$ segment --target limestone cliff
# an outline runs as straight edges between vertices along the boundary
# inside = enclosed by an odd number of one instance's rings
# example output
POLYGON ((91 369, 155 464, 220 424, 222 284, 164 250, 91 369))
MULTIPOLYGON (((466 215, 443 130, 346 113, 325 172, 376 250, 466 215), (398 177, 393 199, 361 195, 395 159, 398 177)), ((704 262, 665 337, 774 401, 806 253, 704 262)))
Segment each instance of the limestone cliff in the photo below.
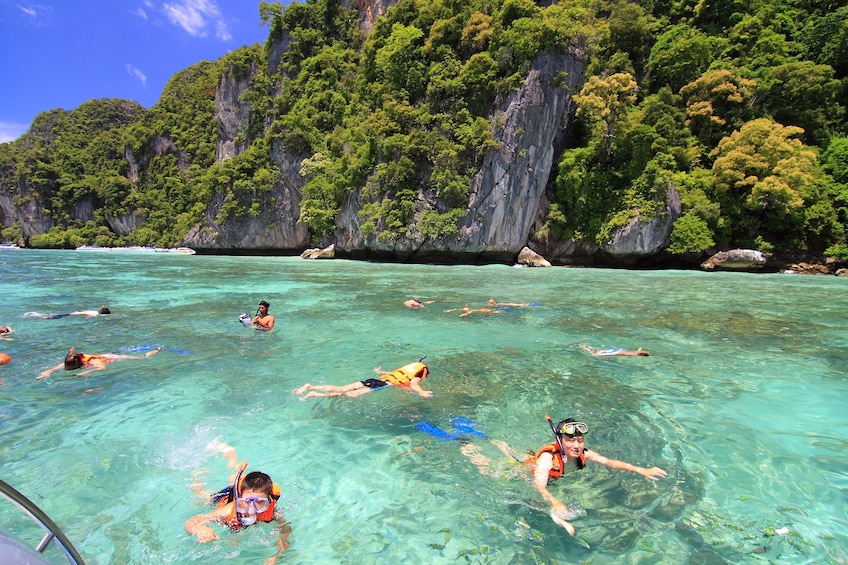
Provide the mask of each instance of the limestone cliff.
POLYGON ((522 87, 510 97, 493 118, 503 124, 495 133, 501 149, 489 155, 472 181, 467 212, 458 236, 438 239, 421 238, 413 228, 409 236, 388 244, 363 236, 357 227, 357 213, 362 206, 358 193, 347 202, 337 222, 336 251, 338 256, 400 260, 432 261, 437 260, 464 261, 513 261, 526 244, 554 163, 554 140, 568 124, 573 102, 570 94, 582 85, 584 62, 577 52, 567 53, 543 53, 538 56, 522 87))

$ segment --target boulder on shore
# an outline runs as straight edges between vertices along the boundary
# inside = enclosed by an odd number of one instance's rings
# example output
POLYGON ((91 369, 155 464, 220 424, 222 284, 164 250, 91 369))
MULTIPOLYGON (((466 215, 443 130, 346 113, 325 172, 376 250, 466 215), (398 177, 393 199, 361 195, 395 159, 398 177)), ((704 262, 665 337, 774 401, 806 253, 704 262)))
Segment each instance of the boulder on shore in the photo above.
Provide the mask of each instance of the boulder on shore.
POLYGON ((767 260, 764 254, 758 250, 742 249, 733 249, 735 250, 722 251, 715 254, 701 264, 701 268, 705 270, 745 270, 760 269, 765 266, 767 260))
POLYGON ((518 263, 532 267, 551 267, 552 265, 545 258, 533 251, 528 247, 524 247, 520 252, 518 256, 518 263))
POLYGON ((301 253, 301 258, 306 259, 331 259, 335 258, 335 253, 334 244, 333 244, 323 249, 317 248, 307 249, 301 253))

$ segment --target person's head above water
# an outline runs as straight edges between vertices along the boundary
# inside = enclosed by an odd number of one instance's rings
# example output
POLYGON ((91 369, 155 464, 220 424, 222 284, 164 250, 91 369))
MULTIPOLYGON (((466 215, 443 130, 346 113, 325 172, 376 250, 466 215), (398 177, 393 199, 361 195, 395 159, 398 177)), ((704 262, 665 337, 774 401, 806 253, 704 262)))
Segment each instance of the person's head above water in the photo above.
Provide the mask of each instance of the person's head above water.
POLYGON ((83 355, 81 354, 75 353, 75 349, 76 348, 72 347, 66 356, 64 363, 64 368, 67 370, 73 370, 81 368, 83 365, 83 355))
POLYGON ((99 311, 99 314, 104 315, 111 314, 111 312, 109 308, 104 304, 99 311))
POLYGON ((269 311, 270 305, 267 301, 263 300, 258 303, 259 308, 264 308, 267 313, 268 309, 269 311))
POLYGON ((241 482, 239 491, 235 499, 235 509, 240 523, 244 526, 251 525, 257 521, 258 515, 269 509, 272 501, 274 486, 273 482, 269 475, 258 471, 254 471, 246 475, 241 482))

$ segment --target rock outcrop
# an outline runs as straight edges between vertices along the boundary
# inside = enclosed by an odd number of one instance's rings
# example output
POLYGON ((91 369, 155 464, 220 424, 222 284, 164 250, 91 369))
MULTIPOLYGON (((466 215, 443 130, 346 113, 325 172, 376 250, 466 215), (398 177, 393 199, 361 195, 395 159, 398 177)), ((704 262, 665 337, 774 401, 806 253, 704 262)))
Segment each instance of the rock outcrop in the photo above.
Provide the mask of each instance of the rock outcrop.
POLYGON ((320 248, 316 248, 308 249, 301 253, 301 258, 306 259, 330 259, 335 258, 335 245, 330 246, 322 249, 320 248))
POLYGON ((668 246, 671 232, 674 222, 681 216, 682 208, 679 194, 674 186, 669 186, 665 207, 650 217, 638 214, 624 227, 616 231, 610 241, 605 245, 601 246, 601 250, 621 264, 630 266, 640 260, 654 255, 668 246))
POLYGON ((533 267, 551 267, 552 265, 543 257, 529 248, 525 246, 520 252, 517 259, 518 264, 533 267))
POLYGON ((760 251, 748 249, 736 249, 732 250, 719 252, 710 257, 708 260, 701 264, 702 269, 707 270, 740 270, 744 271, 751 270, 758 270, 763 268, 767 262, 765 255, 760 251))
POLYGON ((218 125, 218 136, 216 157, 219 162, 229 159, 244 151, 246 143, 250 141, 245 138, 250 112, 250 105, 240 97, 247 90, 250 80, 250 76, 236 77, 231 71, 224 74, 219 82, 215 98, 215 113, 218 125), (237 145, 235 139, 241 133, 241 144, 237 145))

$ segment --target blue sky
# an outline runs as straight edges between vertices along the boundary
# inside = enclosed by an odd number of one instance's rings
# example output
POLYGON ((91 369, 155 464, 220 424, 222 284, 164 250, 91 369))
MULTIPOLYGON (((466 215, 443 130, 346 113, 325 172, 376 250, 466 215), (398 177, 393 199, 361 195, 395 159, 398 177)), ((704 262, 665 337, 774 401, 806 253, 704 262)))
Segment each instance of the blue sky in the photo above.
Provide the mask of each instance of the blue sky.
POLYGON ((257 0, 0 0, 0 75, 3 79, 0 89, 0 142, 10 141, 24 134, 38 113, 57 108, 72 110, 87 100, 101 98, 121 98, 135 100, 148 109, 157 101, 167 81, 177 72, 203 60, 214 60, 242 46, 265 42, 269 29, 261 25, 257 0))

